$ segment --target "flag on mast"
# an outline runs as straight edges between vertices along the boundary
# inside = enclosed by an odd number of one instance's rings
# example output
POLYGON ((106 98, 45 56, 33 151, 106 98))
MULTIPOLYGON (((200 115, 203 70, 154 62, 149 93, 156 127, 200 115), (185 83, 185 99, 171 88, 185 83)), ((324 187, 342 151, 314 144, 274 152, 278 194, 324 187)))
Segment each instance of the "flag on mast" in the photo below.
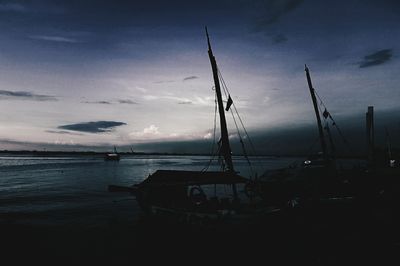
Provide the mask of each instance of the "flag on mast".
POLYGON ((229 95, 226 108, 226 109, 224 110, 229 111, 230 107, 233 103, 233 101, 230 95, 229 95))

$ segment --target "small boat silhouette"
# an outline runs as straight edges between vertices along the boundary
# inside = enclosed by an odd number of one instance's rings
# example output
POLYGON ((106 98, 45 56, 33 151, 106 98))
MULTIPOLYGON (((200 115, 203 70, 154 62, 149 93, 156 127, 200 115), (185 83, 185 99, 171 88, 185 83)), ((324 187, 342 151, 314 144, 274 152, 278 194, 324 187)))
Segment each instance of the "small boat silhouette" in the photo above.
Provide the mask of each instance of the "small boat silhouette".
POLYGON ((104 159, 104 160, 109 161, 118 161, 120 160, 120 156, 117 152, 117 150, 115 146, 114 147, 114 153, 106 153, 104 159))

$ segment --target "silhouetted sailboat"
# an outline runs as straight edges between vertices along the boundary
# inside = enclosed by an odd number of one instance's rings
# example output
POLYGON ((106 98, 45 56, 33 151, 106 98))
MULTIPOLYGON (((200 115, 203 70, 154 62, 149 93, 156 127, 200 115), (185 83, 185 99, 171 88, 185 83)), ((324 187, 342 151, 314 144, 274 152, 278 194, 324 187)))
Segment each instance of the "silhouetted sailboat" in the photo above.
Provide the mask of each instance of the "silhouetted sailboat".
POLYGON ((339 169, 337 166, 335 153, 336 149, 330 132, 328 120, 331 121, 333 126, 336 126, 345 143, 347 142, 344 138, 331 115, 326 108, 322 113, 318 104, 316 93, 311 80, 309 69, 305 65, 306 78, 316 118, 321 152, 309 155, 300 165, 294 165, 290 167, 268 171, 261 176, 259 180, 257 189, 264 199, 268 202, 276 204, 281 207, 288 206, 303 205, 318 207, 322 205, 327 206, 337 206, 343 204, 348 204, 354 202, 356 196, 360 194, 357 188, 359 180, 366 176, 365 168, 359 167, 355 167, 348 169, 339 169), (321 115, 325 120, 325 125, 322 124, 321 115))
MULTIPOLYGON (((224 108, 221 92, 220 79, 218 72, 217 64, 213 54, 208 33, 206 28, 209 60, 211 64, 220 121, 221 136, 219 152, 224 167, 219 171, 192 171, 170 170, 159 170, 149 176, 142 182, 131 187, 109 186, 109 191, 121 191, 130 192, 135 195, 139 204, 146 213, 150 214, 171 216, 181 220, 197 221, 252 218, 274 212, 280 210, 272 206, 267 206, 255 201, 248 193, 244 193, 245 187, 249 180, 237 174, 234 168, 225 114, 225 110, 228 111, 229 107, 224 108)), ((232 104, 228 99, 228 105, 232 104)))
POLYGON ((344 169, 338 166, 338 160, 335 153, 336 149, 329 128, 328 121, 337 128, 338 132, 345 144, 348 144, 332 117, 321 101, 325 110, 321 111, 318 105, 315 89, 312 84, 309 70, 306 65, 305 69, 307 81, 316 117, 321 151, 306 158, 300 165, 268 171, 261 176, 257 182, 253 184, 253 190, 259 193, 266 203, 274 204, 282 208, 291 207, 311 209, 319 213, 323 211, 337 213, 336 211, 361 209, 370 211, 374 208, 386 209, 390 207, 393 212, 398 209, 398 191, 400 191, 400 171, 392 164, 390 144, 388 146, 388 158, 383 168, 377 165, 374 153, 374 133, 373 106, 369 107, 366 115, 367 141, 367 159, 364 167, 358 163, 350 168, 344 169), (325 121, 325 125, 322 124, 321 116, 325 121))
POLYGON ((105 159, 107 161, 118 161, 120 160, 120 156, 117 152, 117 150, 115 146, 114 147, 114 151, 113 153, 109 153, 105 154, 104 160, 105 159))

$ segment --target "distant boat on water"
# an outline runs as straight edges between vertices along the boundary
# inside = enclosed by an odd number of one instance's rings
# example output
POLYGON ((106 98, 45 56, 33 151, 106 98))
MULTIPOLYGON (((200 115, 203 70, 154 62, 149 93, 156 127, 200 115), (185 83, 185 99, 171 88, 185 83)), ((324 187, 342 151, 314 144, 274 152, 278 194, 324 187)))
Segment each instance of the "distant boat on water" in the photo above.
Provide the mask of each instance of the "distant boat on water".
POLYGON ((115 146, 114 147, 114 152, 112 153, 106 153, 105 155, 104 160, 109 161, 118 161, 120 160, 120 156, 117 152, 117 150, 115 146))

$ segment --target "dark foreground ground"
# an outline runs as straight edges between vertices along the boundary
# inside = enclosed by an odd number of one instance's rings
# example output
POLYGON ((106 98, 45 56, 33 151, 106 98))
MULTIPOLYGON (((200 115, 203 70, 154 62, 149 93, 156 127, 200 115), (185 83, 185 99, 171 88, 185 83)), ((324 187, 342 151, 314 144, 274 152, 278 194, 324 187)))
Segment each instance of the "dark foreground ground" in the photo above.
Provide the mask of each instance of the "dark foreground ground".
POLYGON ((390 211, 381 210, 372 214, 350 210, 339 215, 329 212, 308 213, 307 215, 277 215, 256 223, 238 226, 189 226, 151 220, 143 217, 134 223, 116 221, 104 226, 91 227, 69 226, 44 226, 9 224, 0 224, 1 250, 0 265, 137 265, 144 262, 159 262, 166 265, 175 262, 211 264, 220 263, 228 264, 232 262, 259 265, 361 265, 367 263, 371 265, 400 265, 400 236, 397 223, 390 211))

